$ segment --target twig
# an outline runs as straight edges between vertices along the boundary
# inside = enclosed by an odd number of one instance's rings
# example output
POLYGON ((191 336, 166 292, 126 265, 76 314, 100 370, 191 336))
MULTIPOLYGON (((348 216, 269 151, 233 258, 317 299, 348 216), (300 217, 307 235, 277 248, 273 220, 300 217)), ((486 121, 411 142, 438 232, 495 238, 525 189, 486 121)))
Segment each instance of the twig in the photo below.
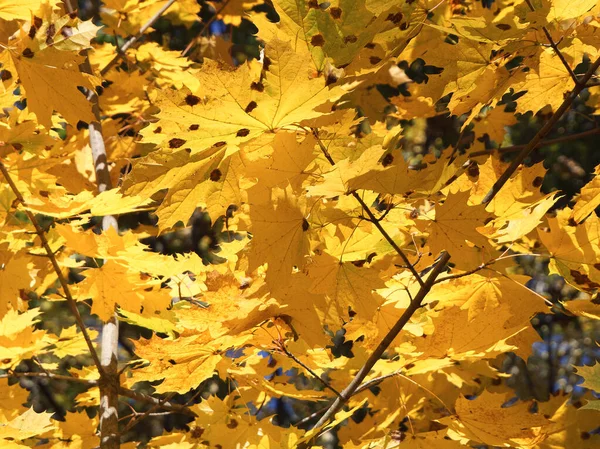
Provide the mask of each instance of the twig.
MULTIPOLYGON (((597 127, 580 133, 572 134, 552 139, 548 139, 541 141, 537 148, 541 148, 550 145, 584 138, 598 134, 600 134, 600 127, 597 127)), ((475 151, 468 154, 469 159, 475 157, 489 155, 495 152, 500 154, 504 154, 519 151, 526 147, 529 144, 523 144, 521 145, 515 145, 507 147, 502 147, 495 149, 475 151)))
POLYGON ((576 84, 572 91, 565 99, 561 105, 552 116, 528 144, 516 157, 511 164, 494 184, 490 190, 483 199, 482 204, 486 204, 490 202, 500 190, 519 166, 530 153, 540 144, 542 140, 570 107, 573 102, 585 87, 589 79, 593 76, 595 72, 600 66, 600 58, 598 58, 590 67, 583 78, 580 83, 576 84))
MULTIPOLYGON (((561 61, 576 85, 579 84, 577 77, 565 58, 561 51, 558 49, 558 45, 554 41, 550 33, 546 27, 542 25, 542 29, 546 36, 549 42, 551 47, 555 52, 561 61)), ((530 0, 525 0, 526 3, 531 11, 534 12, 535 10, 530 0)))
MULTIPOLYGON (((166 403, 171 400, 175 393, 171 393, 161 400, 159 404, 152 405, 149 409, 142 413, 138 413, 136 410, 132 409, 134 417, 129 421, 124 429, 122 429, 121 434, 124 434, 134 426, 140 421, 148 416, 155 415, 153 412, 162 405, 166 403)), ((173 413, 169 411, 165 413, 173 413)))
POLYGON ((317 428, 326 424, 342 407, 355 392, 369 373, 372 368, 391 344, 413 315, 421 306, 423 301, 434 284, 435 281, 451 257, 447 252, 443 252, 434 266, 424 285, 419 290, 415 298, 410 303, 408 307, 372 353, 353 379, 320 419, 315 426, 317 428))
POLYGON ((90 386, 90 387, 99 385, 97 380, 82 379, 70 376, 41 372, 20 372, 10 371, 9 373, 0 375, 0 378, 9 378, 13 377, 18 378, 24 377, 28 378, 31 377, 46 378, 54 380, 67 381, 75 382, 84 384, 90 386))
POLYGON ((293 354, 288 350, 283 341, 279 341, 278 344, 279 349, 286 355, 293 360, 308 372, 326 388, 333 392, 336 396, 341 397, 340 393, 326 381, 323 379, 309 367, 300 360, 293 354))
MULTIPOLYGON (((379 231, 392 247, 400 256, 402 258, 406 265, 422 288, 425 286, 424 281, 411 263, 406 255, 382 226, 378 220, 364 201, 356 191, 351 192, 351 194, 360 204, 372 223, 379 231)), ((312 133, 325 157, 332 166, 335 166, 335 162, 319 137, 317 130, 313 128, 312 133)))
MULTIPOLYGON (((215 11, 214 15, 203 25, 202 29, 198 32, 197 36, 201 36, 205 31, 214 21, 218 16, 225 8, 231 0, 225 0, 222 4, 219 9, 215 11)), ((196 39, 194 37, 182 52, 180 56, 186 56, 189 51, 192 47, 196 39)))
POLYGON ((119 394, 123 396, 128 397, 135 400, 157 406, 163 409, 190 416, 194 417, 197 415, 190 409, 184 405, 167 402, 162 402, 161 400, 148 395, 131 390, 123 387, 119 387, 119 394))
POLYGON ((147 29, 151 27, 177 0, 169 0, 164 6, 155 13, 140 29, 140 30, 136 36, 132 36, 126 41, 117 54, 100 72, 103 77, 112 67, 115 64, 122 58, 126 51, 141 39, 147 29))
POLYGON ((23 197, 3 163, 0 160, 0 171, 6 180, 17 199, 24 207, 27 216, 33 225, 45 251, 49 258, 63 290, 69 306, 78 326, 82 332, 91 356, 99 372, 103 372, 101 364, 95 349, 87 331, 82 318, 77 308, 76 302, 71 293, 67 281, 49 244, 44 231, 38 222, 34 214, 29 210, 23 197))

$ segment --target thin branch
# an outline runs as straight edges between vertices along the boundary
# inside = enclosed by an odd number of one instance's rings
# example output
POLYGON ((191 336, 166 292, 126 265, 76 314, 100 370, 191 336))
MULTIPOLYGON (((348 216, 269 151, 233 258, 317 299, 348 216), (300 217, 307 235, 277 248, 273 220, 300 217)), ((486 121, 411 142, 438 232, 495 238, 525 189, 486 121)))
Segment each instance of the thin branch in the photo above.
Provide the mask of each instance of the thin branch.
POLYGON ((70 291, 68 283, 64 276, 56 258, 47 239, 44 231, 38 222, 34 214, 28 209, 24 198, 11 177, 3 163, 0 160, 0 171, 8 183, 11 189, 20 203, 24 206, 26 214, 33 225, 45 251, 49 258, 63 290, 69 306, 73 314, 77 324, 83 335, 92 358, 99 372, 103 372, 101 364, 91 339, 88 333, 82 318, 77 308, 77 304, 70 291))
POLYGON ((328 409, 315 426, 317 428, 326 424, 343 406, 359 387, 370 371, 376 363, 409 321, 413 315, 422 305, 422 303, 432 287, 436 279, 444 268, 451 257, 447 252, 443 252, 434 266, 429 276, 414 299, 410 303, 408 307, 372 353, 353 379, 328 409))
POLYGON ((280 341, 278 345, 279 349, 286 355, 293 360, 309 373, 313 377, 317 380, 326 388, 333 392, 336 396, 341 397, 340 393, 326 381, 323 379, 309 367, 300 360, 292 353, 288 350, 283 341, 280 341))
POLYGON ((51 373, 39 372, 18 372, 10 371, 9 373, 0 375, 0 378, 21 378, 23 377, 28 378, 35 377, 42 378, 46 378, 54 380, 67 381, 81 383, 91 387, 98 385, 98 381, 73 377, 72 376, 60 375, 51 373))
MULTIPOLYGON (((219 8, 219 9, 215 11, 214 15, 203 25, 202 29, 198 32, 197 36, 201 36, 206 30, 214 21, 218 16, 227 6, 231 0, 225 0, 219 8)), ((186 56, 187 54, 193 46, 196 39, 194 37, 182 52, 180 56, 186 56)))
POLYGON ((128 397, 135 400, 157 406, 160 408, 189 416, 196 417, 196 415, 191 409, 184 405, 171 403, 169 402, 164 402, 161 400, 148 395, 131 390, 123 387, 119 387, 119 394, 123 396, 128 397))
MULTIPOLYGON (((154 412, 157 408, 171 400, 175 393, 171 393, 164 398, 160 400, 160 403, 152 405, 149 409, 142 413, 137 412, 136 410, 132 408, 132 413, 134 417, 129 421, 124 429, 122 429, 121 434, 124 434, 134 426, 140 421, 148 416, 152 416, 156 415, 154 412)), ((164 414, 168 413, 172 413, 172 411, 162 413, 164 414)))
MULTIPOLYGON (((552 139, 548 139, 541 141, 537 148, 541 148, 550 145, 589 137, 600 133, 600 126, 595 128, 582 132, 552 139)), ((507 147, 502 147, 495 149, 475 151, 469 154, 468 157, 471 158, 482 156, 489 155, 495 152, 499 154, 504 154, 519 151, 527 147, 528 144, 523 144, 521 145, 515 145, 507 147)))
MULTIPOLYGON (((360 204, 372 223, 379 231, 392 247, 401 257, 410 271, 422 288, 425 286, 424 281, 409 260, 404 252, 396 243, 382 226, 381 224, 364 201, 357 192, 353 191, 351 194, 360 204)), ((332 166, 335 166, 335 162, 319 137, 317 130, 313 128, 312 133, 325 157, 332 166)))
POLYGON ((139 32, 136 36, 132 36, 126 41, 117 54, 99 73, 103 76, 122 58, 126 51, 130 48, 140 40, 148 28, 149 28, 178 0, 170 0, 161 8, 141 27, 139 32))
POLYGON ((71 14, 76 11, 75 10, 72 5, 71 2, 71 0, 65 0, 62 2, 64 2, 66 9, 69 14, 71 14))
MULTIPOLYGON (((542 29, 546 36, 549 42, 551 47, 555 52, 559 58, 576 85, 579 84, 577 77, 565 58, 561 51, 558 49, 558 45, 554 41, 550 33, 546 27, 542 25, 542 29)), ((525 0, 526 3, 531 11, 534 12, 535 10, 530 0, 525 0)))
POLYGON ((490 190, 483 199, 482 204, 486 204, 490 202, 500 190, 524 160, 534 149, 538 147, 542 140, 550 131, 568 109, 584 88, 588 81, 594 74, 596 70, 600 67, 600 58, 598 58, 590 67, 582 79, 580 83, 577 84, 552 116, 529 143, 516 157, 511 164, 494 184, 490 190))

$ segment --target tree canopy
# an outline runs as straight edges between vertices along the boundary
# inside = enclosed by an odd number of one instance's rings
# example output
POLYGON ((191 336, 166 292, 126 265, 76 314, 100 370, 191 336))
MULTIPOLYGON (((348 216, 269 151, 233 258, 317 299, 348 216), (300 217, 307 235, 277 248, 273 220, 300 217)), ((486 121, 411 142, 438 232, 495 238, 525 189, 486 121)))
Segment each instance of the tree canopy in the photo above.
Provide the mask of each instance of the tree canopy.
MULTIPOLYGON (((595 210, 600 204, 600 165, 577 194, 541 190, 548 167, 530 158, 542 146, 600 135, 596 126, 574 132, 559 125, 579 104, 592 125, 600 102, 597 72, 600 65, 600 5, 594 0, 445 1, 441 0, 223 0, 105 0, 87 21, 73 0, 0 0, 1 69, 0 168, 0 434, 2 447, 87 448, 145 447, 156 448, 311 448, 336 444, 347 449, 488 446, 527 448, 598 447, 598 401, 588 392, 580 402, 559 395, 546 402, 515 401, 499 363, 508 351, 526 359, 539 337, 529 321, 538 313, 562 312, 589 320, 600 320, 600 226, 595 210), (556 304, 531 288, 519 262, 523 256, 541 258, 578 293, 577 300, 556 304), (71 384, 71 400, 63 415, 31 407, 24 379, 40 379, 71 384), (217 21, 229 30, 248 28, 258 53, 239 59, 232 52, 232 36, 206 32, 217 21), (177 232, 192 233, 193 250, 174 254, 152 250, 152 241, 177 232), (198 32, 180 50, 152 35, 163 23, 198 32), (282 397, 302 406, 304 417, 284 424, 264 410, 282 397), (161 413, 174 419, 159 435, 132 435, 131 428, 161 413), (431 138, 415 129, 439 119, 452 120, 456 133, 431 138), (535 118, 537 124, 526 144, 512 144, 509 128, 535 118), (201 21, 207 7, 213 15, 201 21)), ((578 367, 586 388, 600 392, 600 365, 578 367)))

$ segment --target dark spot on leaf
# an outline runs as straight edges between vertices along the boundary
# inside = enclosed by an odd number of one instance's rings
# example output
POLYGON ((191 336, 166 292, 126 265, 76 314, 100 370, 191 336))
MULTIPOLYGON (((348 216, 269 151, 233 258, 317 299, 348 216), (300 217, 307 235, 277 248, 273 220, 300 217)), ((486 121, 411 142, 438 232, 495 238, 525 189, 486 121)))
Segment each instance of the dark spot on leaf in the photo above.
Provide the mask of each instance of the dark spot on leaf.
POLYGON ((484 220, 484 225, 485 225, 492 221, 494 219, 491 217, 489 217, 484 220))
POLYGON ((414 220, 418 218, 419 214, 418 210, 416 209, 412 209, 409 215, 409 217, 414 220))
POLYGON ((12 78, 12 74, 10 71, 6 70, 1 70, 0 73, 0 77, 2 81, 6 81, 12 78))
POLYGON ((235 429, 238 425, 238 423, 235 419, 231 419, 231 420, 227 425, 227 427, 231 429, 235 429))
POLYGON ((247 106, 245 109, 245 112, 248 113, 252 112, 257 106, 257 104, 255 101, 251 101, 247 106))
POLYGON ((500 24, 496 24, 496 27, 501 30, 506 31, 511 29, 510 25, 506 24, 498 23, 500 24))
POLYGON ((468 168, 467 172, 469 177, 478 177, 480 173, 479 169, 478 164, 474 163, 471 163, 468 168))
POLYGON ((172 148, 178 148, 182 146, 186 143, 186 140, 177 138, 172 138, 169 142, 169 147, 172 148))
POLYGON ((201 438, 204 432, 204 429, 201 427, 197 426, 192 429, 191 434, 192 438, 197 439, 201 438))
POLYGON ((349 36, 345 36, 343 40, 345 44, 349 43, 353 43, 357 42, 358 39, 357 38, 355 35, 347 35, 349 36))
POLYGON ((43 22, 42 18, 35 16, 34 15, 33 22, 34 26, 39 29, 42 26, 43 22))
POLYGON ((403 17, 403 13, 399 12, 395 14, 389 14, 387 18, 386 17, 386 21, 390 21, 395 24, 396 24, 400 23, 403 17))
POLYGON ((70 13, 69 14, 69 18, 73 20, 77 18, 77 13, 78 12, 74 11, 70 13))
POLYGON ((194 106, 198 104, 200 102, 200 98, 194 95, 190 94, 188 94, 185 98, 185 100, 186 104, 190 106, 194 106))
POLYGON ((372 43, 367 43, 365 46, 365 48, 370 49, 374 49, 376 46, 376 44, 372 43))
POLYGON ((369 59, 371 65, 375 65, 381 62, 381 58, 380 58, 376 56, 371 56, 369 59))
POLYGON ((193 124, 189 126, 189 130, 191 131, 195 131, 199 129, 199 125, 197 124, 193 124))
POLYGON ((40 196, 47 198, 49 197, 49 192, 44 190, 40 190, 39 192, 40 196))
POLYGON ((568 220, 568 224, 569 226, 573 226, 573 227, 577 226, 578 223, 571 217, 568 220))
POLYGON ((271 59, 265 56, 263 60, 263 69, 266 71, 268 71, 271 64, 271 59))
POLYGON ((222 146, 226 145, 226 142, 224 141, 218 141, 220 142, 216 142, 213 146, 216 148, 222 147, 222 146))
POLYGON ((355 266, 360 268, 363 267, 366 262, 366 260, 358 260, 350 262, 355 266))
POLYGON ((81 120, 79 120, 76 125, 77 130, 87 129, 89 128, 89 124, 81 120))
POLYGON ((34 54, 32 50, 28 48, 26 48, 22 53, 23 56, 27 58, 33 58, 34 54))
POLYGON ((6 358, 2 360, 3 365, 4 364, 7 364, 11 362, 11 359, 10 358, 6 358))
POLYGON ((340 18, 342 14, 342 10, 338 7, 332 7, 334 8, 330 8, 329 12, 330 14, 333 19, 338 19, 340 18))
POLYGON ((12 146, 15 150, 20 151, 23 149, 23 145, 21 143, 15 142, 16 143, 12 143, 12 146))
POLYGON ((260 82, 252 82, 251 85, 251 89, 259 92, 263 92, 264 90, 264 85, 260 82))
POLYGON ((581 408, 583 404, 582 403, 581 401, 576 401, 572 403, 572 406, 577 409, 581 408))
POLYGON ((399 28, 403 31, 407 29, 408 29, 409 26, 408 23, 409 22, 405 22, 401 24, 399 28))
POLYGON ((173 365, 177 364, 176 363, 174 359, 169 359, 168 362, 173 365))
POLYGON ((31 26, 28 33, 28 37, 33 40, 37 32, 37 28, 35 26, 31 26))
POLYGON ((414 363, 410 363, 406 365, 405 364, 404 369, 408 370, 414 367, 415 365, 414 363))
POLYGON ((251 130, 247 129, 243 128, 244 129, 240 129, 236 134, 237 137, 244 137, 248 135, 249 135, 250 131, 251 130))
POLYGON ((191 148, 185 148, 184 151, 189 154, 192 152, 191 148))
POLYGON ((583 440, 587 440, 591 437, 590 433, 584 431, 580 433, 580 438, 583 440))
POLYGON ((308 230, 309 228, 309 222, 304 218, 303 217, 302 228, 302 229, 304 232, 308 230))
POLYGON ((394 156, 390 153, 386 154, 381 163, 385 167, 389 166, 394 160, 394 156))
POLYGON ((311 9, 318 9, 319 7, 319 5, 318 0, 310 0, 308 3, 308 8, 311 9))
POLYGON ((214 182, 216 182, 220 180, 222 176, 222 172, 217 168, 212 171, 211 172, 209 176, 210 180, 214 182))
POLYGON ((162 127, 158 126, 153 132, 153 133, 157 134, 162 132, 162 127))
POLYGON ((311 45, 315 46, 316 47, 321 47, 325 44, 325 40, 323 36, 320 34, 315 34, 311 39, 311 45))
POLYGON ((543 181, 543 177, 539 177, 538 175, 533 181, 532 185, 537 188, 538 188, 542 185, 543 181))

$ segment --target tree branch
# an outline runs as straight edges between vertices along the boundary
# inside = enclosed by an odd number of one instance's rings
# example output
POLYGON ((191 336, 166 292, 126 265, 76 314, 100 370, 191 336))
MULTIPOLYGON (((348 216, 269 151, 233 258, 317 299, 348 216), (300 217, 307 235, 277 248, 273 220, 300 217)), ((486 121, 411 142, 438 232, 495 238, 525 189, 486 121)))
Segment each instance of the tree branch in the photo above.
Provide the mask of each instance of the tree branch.
POLYGON ((103 76, 120 60, 129 48, 130 48, 140 40, 148 28, 150 28, 177 0, 169 0, 166 4, 155 13, 140 29, 140 30, 136 36, 131 36, 124 44, 120 49, 116 56, 99 72, 103 76))
MULTIPOLYGON (((597 127, 590 130, 578 133, 551 139, 541 141, 537 148, 541 148, 550 145, 589 137, 600 133, 600 127, 597 127)), ((468 157, 471 158, 482 156, 489 155, 495 152, 500 154, 504 154, 519 151, 526 147, 529 144, 523 144, 521 145, 515 145, 507 147, 502 147, 495 149, 475 151, 469 154, 468 157)))
POLYGON ((527 145, 516 157, 511 164, 494 184, 490 190, 483 199, 482 204, 486 204, 490 202, 500 190, 527 156, 540 144, 542 140, 570 107, 573 102, 585 87, 589 79, 593 76, 595 72, 600 66, 600 58, 598 58, 590 67, 579 83, 577 83, 573 89, 560 106, 552 116, 527 145))
POLYGON ((323 379, 309 367, 300 360, 292 353, 288 350, 283 341, 280 341, 278 345, 279 349, 287 356, 293 360, 309 373, 313 377, 317 380, 326 388, 333 392, 336 396, 341 397, 339 392, 326 381, 323 379))
POLYGON ((46 378, 54 380, 67 381, 81 383, 91 387, 99 385, 97 380, 93 380, 78 378, 70 376, 41 372, 20 372, 10 371, 9 373, 0 375, 0 378, 12 378, 10 377, 20 378, 24 377, 26 378, 35 377, 42 378, 46 378))
POLYGON ((423 301, 434 284, 435 281, 451 257, 447 252, 443 252, 434 267, 426 281, 408 307, 383 339, 364 364, 350 383, 341 393, 317 423, 315 427, 320 427, 326 424, 342 407, 360 386, 373 367, 408 322, 413 315, 421 306, 423 301))
MULTIPOLYGON (((552 38, 550 33, 547 28, 543 25, 542 29, 546 36, 549 42, 551 47, 555 52, 559 58, 576 85, 579 84, 577 77, 565 58, 561 51, 559 50, 557 45, 552 38)), ((534 12, 535 10, 530 0, 525 0, 526 3, 531 11, 534 12)))
POLYGON ((125 396, 138 401, 147 403, 156 406, 160 407, 160 408, 189 416, 196 417, 196 414, 188 407, 184 405, 171 403, 169 402, 164 402, 161 400, 148 395, 131 390, 120 386, 118 391, 121 396, 125 396))
MULTIPOLYGON (((357 192, 353 191, 351 194, 360 204, 370 220, 392 247, 401 257, 410 271, 422 288, 425 286, 424 281, 411 263, 406 255, 386 231, 367 205, 357 192)), ((317 130, 313 128, 312 133, 325 157, 332 166, 335 166, 335 162, 322 142, 319 137, 317 130)))
POLYGON ((102 373, 102 367, 98 356, 84 324, 83 320, 77 308, 76 302, 70 291, 68 283, 62 272, 57 260, 49 244, 44 231, 39 224, 34 214, 29 210, 23 197, 3 163, 0 160, 0 171, 6 180, 17 199, 24 207, 27 216, 33 225, 37 234, 58 278, 60 284, 64 292, 65 297, 78 326, 83 334, 85 341, 95 365, 100 373, 102 373))

